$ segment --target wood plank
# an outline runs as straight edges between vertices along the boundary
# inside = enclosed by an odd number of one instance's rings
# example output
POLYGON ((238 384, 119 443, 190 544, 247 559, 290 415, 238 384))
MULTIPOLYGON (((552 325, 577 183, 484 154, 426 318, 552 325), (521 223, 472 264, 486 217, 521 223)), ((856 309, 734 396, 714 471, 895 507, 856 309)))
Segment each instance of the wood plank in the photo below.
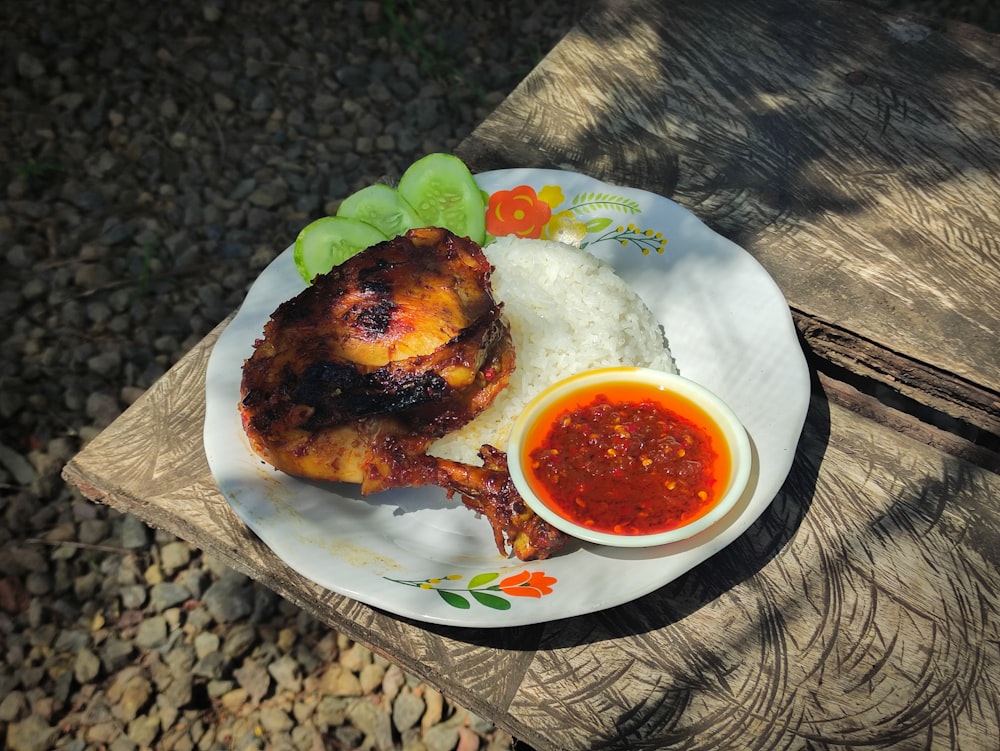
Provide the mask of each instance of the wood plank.
POLYGON ((915 380, 906 387, 917 400, 996 434, 1000 410, 1000 247, 1000 72, 993 37, 949 34, 836 2, 686 0, 670 2, 601 2, 461 146, 461 155, 477 170, 514 166, 566 168, 662 194, 689 208, 714 229, 744 247, 764 264, 800 315, 803 331, 822 349, 828 321, 877 348, 842 360, 845 366, 898 390, 893 371, 903 361, 914 364, 915 380), (948 381, 926 382, 920 375, 950 373, 948 381))
POLYGON ((996 568, 1000 563, 1000 477, 842 409, 817 391, 790 478, 765 515, 736 543, 684 577, 635 602, 593 615, 524 628, 496 630, 427 626, 390 615, 322 589, 292 571, 253 536, 231 510, 210 477, 202 445, 205 366, 215 335, 200 344, 65 468, 65 477, 90 497, 170 531, 256 579, 320 619, 370 647, 538 749, 659 748, 710 737, 715 748, 742 748, 748 736, 764 747, 859 744, 984 749, 1000 746, 1000 595, 996 568))

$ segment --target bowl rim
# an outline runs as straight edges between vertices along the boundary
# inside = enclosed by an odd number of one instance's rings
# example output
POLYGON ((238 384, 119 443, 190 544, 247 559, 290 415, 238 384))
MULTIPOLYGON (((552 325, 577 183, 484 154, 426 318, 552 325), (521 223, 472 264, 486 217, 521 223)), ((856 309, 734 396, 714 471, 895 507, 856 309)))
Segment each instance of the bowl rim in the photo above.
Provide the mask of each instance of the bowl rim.
POLYGON ((752 464, 752 452, 749 436, 746 429, 728 404, 703 385, 678 374, 646 367, 632 366, 616 366, 585 370, 551 384, 529 401, 512 426, 507 445, 508 470, 515 488, 529 508, 555 528, 580 540, 609 546, 634 548, 655 546, 685 540, 707 529, 719 521, 733 509, 745 491, 750 479, 752 464), (576 524, 551 509, 531 489, 522 462, 522 445, 533 424, 553 402, 577 391, 605 382, 610 383, 641 383, 675 393, 693 402, 715 422, 726 439, 731 455, 731 478, 726 492, 707 513, 687 524, 667 531, 641 535, 619 535, 593 530, 576 524))

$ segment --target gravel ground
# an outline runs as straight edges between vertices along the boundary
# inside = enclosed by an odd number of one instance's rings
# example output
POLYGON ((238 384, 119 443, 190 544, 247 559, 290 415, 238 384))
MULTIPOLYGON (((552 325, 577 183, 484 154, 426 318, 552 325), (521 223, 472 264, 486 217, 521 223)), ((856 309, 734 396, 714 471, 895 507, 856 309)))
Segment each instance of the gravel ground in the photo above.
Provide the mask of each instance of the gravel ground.
MULTIPOLYGON (((431 151, 450 151, 517 83, 585 10, 586 1, 422 2, 176 0, 165 4, 108 0, 0 0, 0 305, 0 735, 12 751, 51 749, 388 749, 462 751, 510 749, 517 742, 423 683, 175 538, 85 500, 59 480, 60 467, 240 303, 251 281, 310 219, 333 211, 339 198, 383 176, 398 176, 412 160, 431 151)), ((997 30, 991 2, 944 6, 950 16, 997 30)), ((941 13, 942 3, 913 3, 923 13, 941 13)), ((896 9, 906 3, 875 0, 871 4, 896 9)))

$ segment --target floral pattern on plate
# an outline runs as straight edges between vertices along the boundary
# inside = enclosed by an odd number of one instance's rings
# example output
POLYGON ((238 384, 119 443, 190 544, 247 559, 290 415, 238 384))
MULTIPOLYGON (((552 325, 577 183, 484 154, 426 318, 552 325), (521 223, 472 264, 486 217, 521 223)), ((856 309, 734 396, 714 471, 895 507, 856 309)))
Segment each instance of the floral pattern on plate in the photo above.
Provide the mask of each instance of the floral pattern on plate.
POLYGON ((509 610, 512 606, 511 601, 500 595, 517 598, 533 598, 538 599, 552 593, 553 587, 558 581, 556 577, 548 576, 542 571, 522 570, 497 581, 501 575, 496 572, 486 572, 473 575, 465 585, 459 584, 465 577, 461 574, 453 574, 420 580, 403 580, 386 577, 389 581, 436 592, 449 606, 460 609, 470 609, 471 603, 466 594, 481 605, 497 610, 509 610))
POLYGON ((486 230, 493 237, 513 235, 523 238, 553 240, 583 248, 602 242, 613 242, 623 246, 633 245, 645 254, 666 252, 667 240, 662 229, 642 228, 626 218, 640 214, 642 210, 639 202, 616 192, 590 191, 577 193, 567 202, 560 185, 546 185, 537 191, 531 186, 522 184, 509 189, 500 190, 486 195, 486 230))

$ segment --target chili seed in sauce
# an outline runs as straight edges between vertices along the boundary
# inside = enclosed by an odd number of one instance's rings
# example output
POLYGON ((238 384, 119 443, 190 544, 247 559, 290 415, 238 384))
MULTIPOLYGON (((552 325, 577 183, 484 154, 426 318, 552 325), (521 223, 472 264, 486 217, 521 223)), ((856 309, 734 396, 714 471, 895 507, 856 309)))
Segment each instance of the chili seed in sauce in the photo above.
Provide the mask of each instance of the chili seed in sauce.
POLYGON ((720 482, 719 454, 713 446, 711 434, 695 422, 653 399, 618 401, 599 393, 591 402, 564 410, 552 421, 547 432, 529 452, 530 470, 561 513, 579 524, 601 531, 622 534, 647 534, 677 528, 701 516, 714 504, 720 482))

